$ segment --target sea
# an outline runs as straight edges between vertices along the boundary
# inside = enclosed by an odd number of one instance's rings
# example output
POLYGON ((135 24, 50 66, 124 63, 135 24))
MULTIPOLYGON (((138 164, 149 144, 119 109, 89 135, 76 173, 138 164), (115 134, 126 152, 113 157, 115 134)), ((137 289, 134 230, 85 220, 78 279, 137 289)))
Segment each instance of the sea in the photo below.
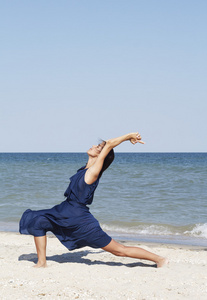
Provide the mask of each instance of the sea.
MULTIPOLYGON (((123 241, 145 242, 201 246, 207 246, 207 153, 115 153, 115 160, 103 175, 95 194, 93 202, 90 206, 90 211, 98 220, 103 230, 115 239, 123 241)), ((23 212, 28 208, 35 210, 50 208, 65 200, 64 193, 69 183, 69 179, 78 169, 87 163, 87 153, 0 153, 0 231, 18 232, 19 221, 23 212)))

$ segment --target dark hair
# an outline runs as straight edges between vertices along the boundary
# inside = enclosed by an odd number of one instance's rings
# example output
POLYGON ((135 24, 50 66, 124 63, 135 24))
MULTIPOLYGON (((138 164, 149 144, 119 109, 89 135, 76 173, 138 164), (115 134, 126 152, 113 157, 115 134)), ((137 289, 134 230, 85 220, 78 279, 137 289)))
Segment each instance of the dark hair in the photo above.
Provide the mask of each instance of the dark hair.
POLYGON ((99 175, 99 177, 101 177, 104 171, 110 166, 113 161, 115 156, 114 151, 113 149, 112 149, 105 158, 104 161, 102 169, 99 175))

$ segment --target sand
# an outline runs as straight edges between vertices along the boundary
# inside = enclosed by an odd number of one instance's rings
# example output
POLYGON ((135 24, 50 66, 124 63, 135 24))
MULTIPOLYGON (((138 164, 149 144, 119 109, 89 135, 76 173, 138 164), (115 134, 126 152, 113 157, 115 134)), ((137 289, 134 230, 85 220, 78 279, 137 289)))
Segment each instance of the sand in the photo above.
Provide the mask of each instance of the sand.
MULTIPOLYGON (((135 244, 135 245, 169 258, 169 265, 157 269, 153 263, 129 258, 117 257, 100 249, 94 249, 87 247, 69 252, 54 236, 48 236, 48 242, 47 253, 48 267, 38 269, 33 267, 37 259, 35 248, 32 236, 27 236, 16 233, 4 232, 0 232, 0 299, 102 299, 136 299, 140 300, 149 299, 164 299, 207 300, 207 248, 189 247, 175 245, 153 244, 135 244)), ((127 241, 126 245, 133 245, 127 241)))

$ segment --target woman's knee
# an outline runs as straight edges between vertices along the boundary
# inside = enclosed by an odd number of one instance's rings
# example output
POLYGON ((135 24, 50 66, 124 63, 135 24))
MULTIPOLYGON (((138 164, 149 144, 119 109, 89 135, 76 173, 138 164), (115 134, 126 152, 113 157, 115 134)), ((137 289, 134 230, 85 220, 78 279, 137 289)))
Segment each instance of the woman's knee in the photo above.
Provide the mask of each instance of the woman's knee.
POLYGON ((116 256, 121 256, 123 257, 127 255, 127 247, 114 241, 115 240, 112 240, 109 245, 103 248, 104 250, 109 252, 116 256))
POLYGON ((37 236, 44 236, 46 233, 48 225, 48 219, 43 216, 38 216, 34 218, 33 218, 30 223, 29 223, 27 228, 29 233, 32 235, 37 236))
POLYGON ((122 248, 121 250, 115 250, 111 252, 113 255, 118 256, 125 257, 126 255, 125 250, 124 252, 122 248))

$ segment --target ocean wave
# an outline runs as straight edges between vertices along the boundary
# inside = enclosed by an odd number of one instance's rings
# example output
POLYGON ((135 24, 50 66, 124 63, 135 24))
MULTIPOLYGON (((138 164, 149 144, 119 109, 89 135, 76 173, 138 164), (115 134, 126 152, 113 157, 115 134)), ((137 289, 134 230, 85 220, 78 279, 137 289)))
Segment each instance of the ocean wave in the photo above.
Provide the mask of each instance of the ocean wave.
POLYGON ((203 223, 205 224, 198 224, 183 226, 177 226, 154 224, 142 224, 135 226, 128 226, 111 224, 111 225, 106 224, 102 224, 103 231, 104 230, 119 235, 123 235, 136 236, 134 235, 143 236, 183 236, 205 238, 207 239, 207 223, 203 223))
POLYGON ((186 231, 183 233, 194 237, 199 237, 206 238, 207 240, 207 223, 203 223, 205 224, 196 224, 192 230, 190 231, 186 231))

